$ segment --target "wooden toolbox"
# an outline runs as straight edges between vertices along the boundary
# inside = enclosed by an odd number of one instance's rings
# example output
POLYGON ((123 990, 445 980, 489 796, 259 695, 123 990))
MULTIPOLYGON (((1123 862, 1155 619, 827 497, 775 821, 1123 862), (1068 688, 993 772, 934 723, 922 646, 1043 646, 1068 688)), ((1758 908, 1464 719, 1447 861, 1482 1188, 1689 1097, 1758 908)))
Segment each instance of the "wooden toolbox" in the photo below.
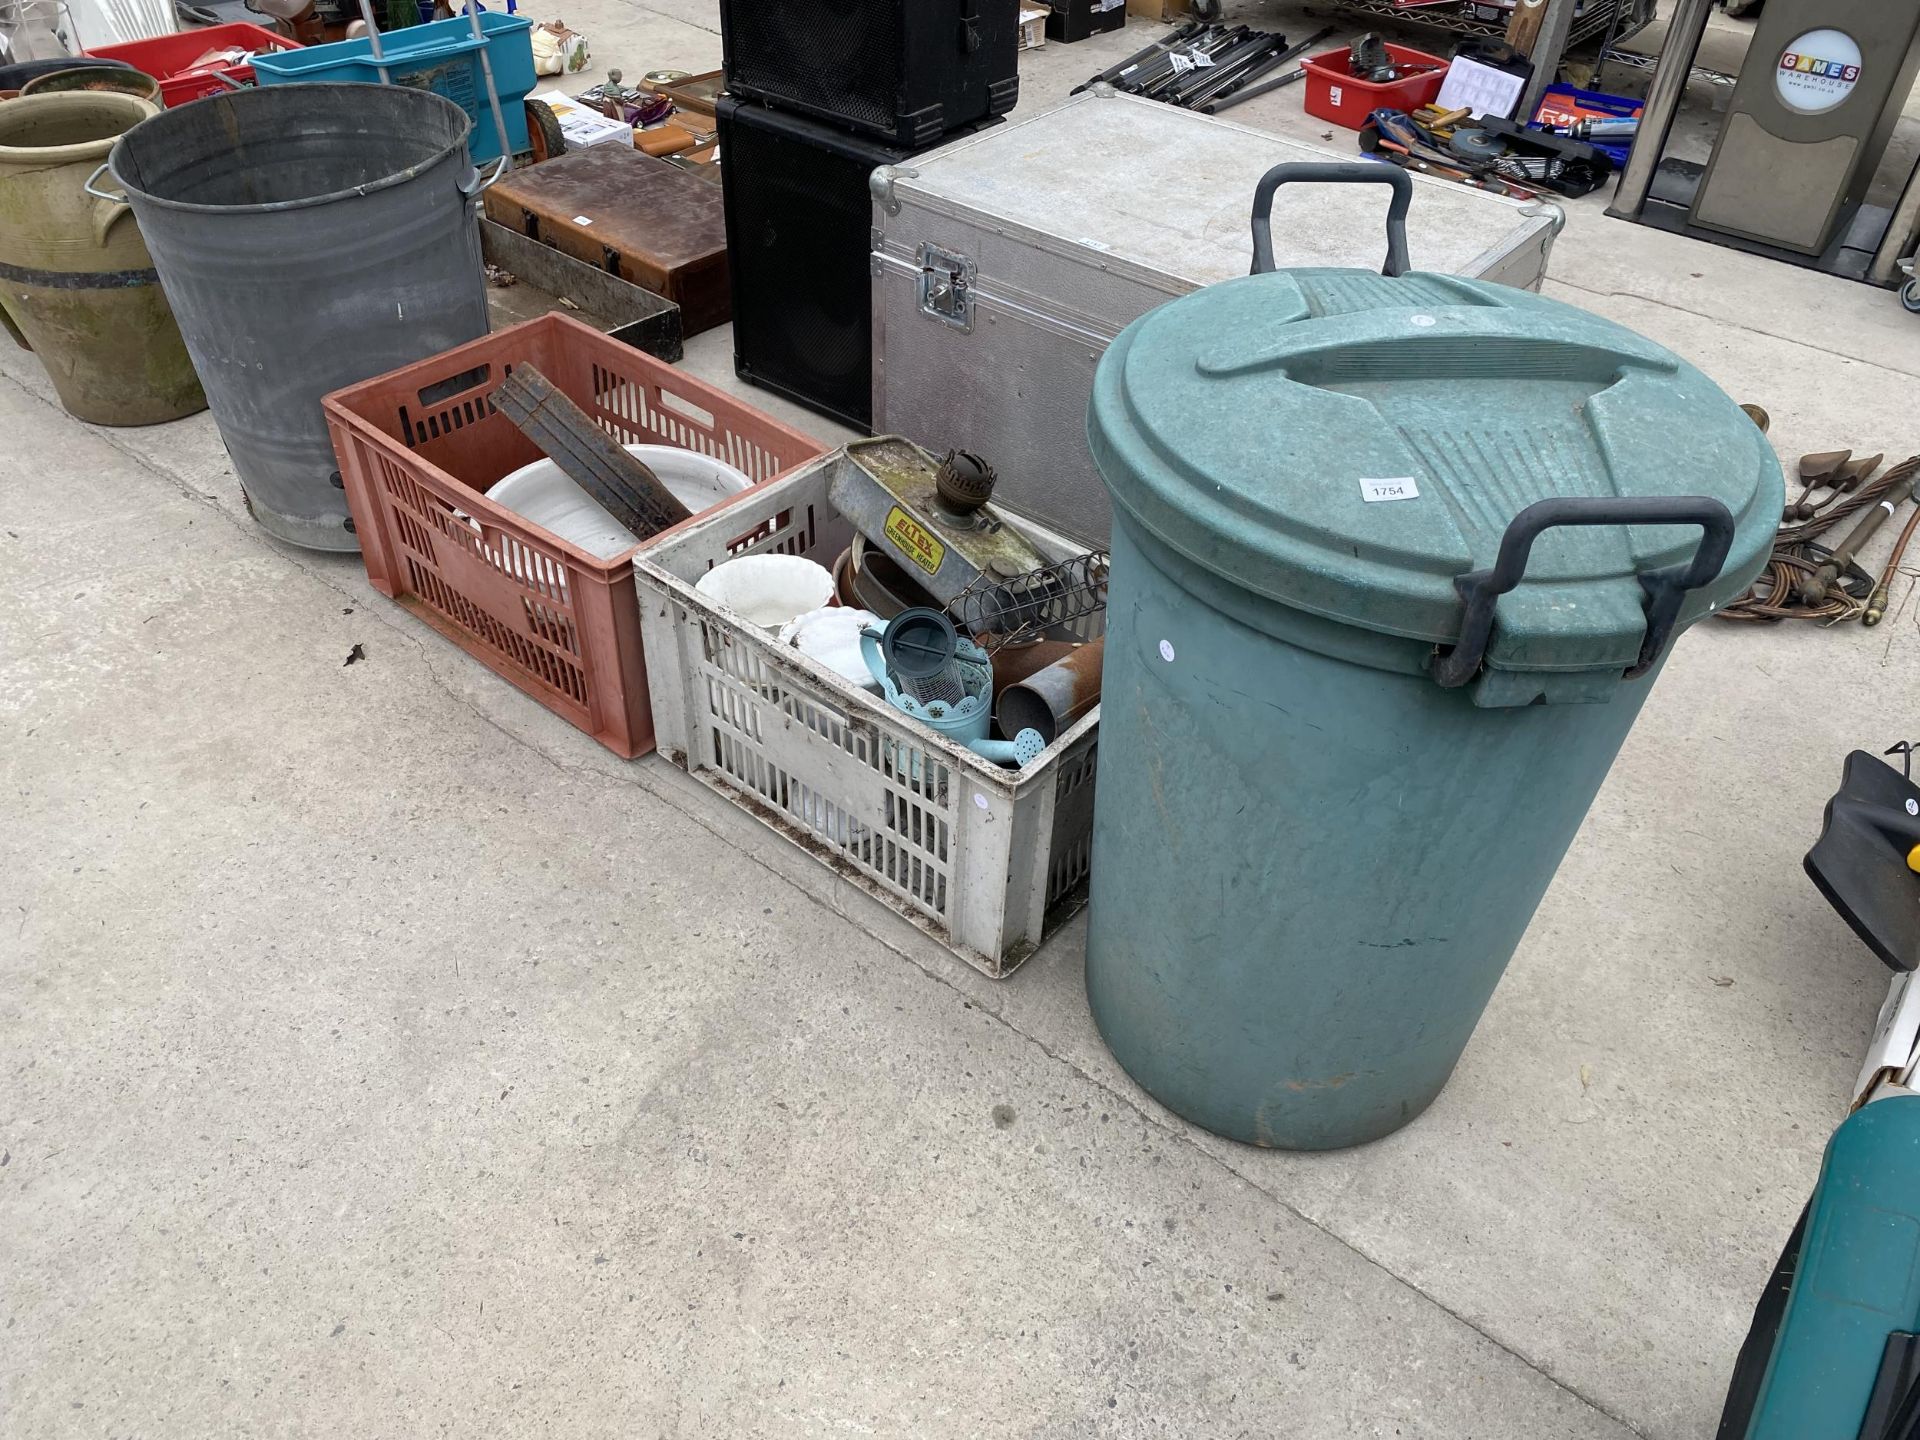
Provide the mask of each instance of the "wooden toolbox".
POLYGON ((722 190, 674 165, 623 146, 602 145, 578 151, 509 173, 485 193, 486 217, 679 304, 687 336, 724 324, 731 318, 722 190))

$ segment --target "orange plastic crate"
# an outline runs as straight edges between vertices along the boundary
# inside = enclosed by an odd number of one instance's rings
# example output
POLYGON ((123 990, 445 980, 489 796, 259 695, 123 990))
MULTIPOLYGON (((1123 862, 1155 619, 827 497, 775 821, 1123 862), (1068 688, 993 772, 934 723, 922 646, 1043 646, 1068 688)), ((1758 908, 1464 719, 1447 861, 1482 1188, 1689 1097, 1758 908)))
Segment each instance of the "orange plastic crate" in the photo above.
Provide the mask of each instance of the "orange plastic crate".
POLYGON ((486 498, 484 491, 507 473, 543 457, 488 398, 515 365, 530 362, 620 442, 678 445, 712 456, 744 472, 758 485, 826 452, 822 444, 703 382, 557 312, 328 395, 323 405, 369 581, 504 677, 622 757, 633 758, 653 749, 653 732, 631 558, 664 535, 610 561, 596 558, 486 498))

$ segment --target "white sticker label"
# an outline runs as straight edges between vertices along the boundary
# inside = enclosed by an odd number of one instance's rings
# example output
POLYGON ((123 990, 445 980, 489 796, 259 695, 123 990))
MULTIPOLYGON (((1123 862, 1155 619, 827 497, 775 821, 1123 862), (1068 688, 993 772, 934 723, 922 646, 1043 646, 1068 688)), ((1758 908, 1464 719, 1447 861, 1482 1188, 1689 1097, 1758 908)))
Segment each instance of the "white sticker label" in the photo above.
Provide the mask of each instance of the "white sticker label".
POLYGON ((1338 85, 1330 86, 1329 95, 1329 103, 1337 108, 1343 102, 1343 87, 1338 85))
POLYGON ((989 803, 988 799, 984 794, 976 793, 973 798, 973 802, 978 809, 986 812, 989 808, 989 803))
POLYGON ((1779 56, 1775 79, 1777 95, 1786 107, 1801 114, 1820 114, 1834 109, 1851 97, 1861 77, 1863 62, 1862 51, 1850 36, 1836 29, 1820 29, 1800 35, 1779 56))
POLYGON ((1084 237, 1077 242, 1084 247, 1104 252, 1111 249, 1110 244, 1092 238, 1084 237))
POLYGON ((1174 72, 1180 74, 1188 73, 1195 68, 1193 60, 1185 54, 1175 52, 1170 55, 1171 66, 1174 72))
POLYGON ((1418 498, 1419 493, 1416 481, 1413 477, 1392 478, 1362 478, 1359 482, 1363 500, 1370 503, 1384 501, 1405 500, 1418 498))
POLYGON ((1170 663, 1175 660, 1175 651, 1170 641, 1163 639, 1158 643, 1158 650, 1163 661, 1170 663))
POLYGON ((1191 56, 1195 68, 1213 68, 1216 63, 1212 55, 1201 51, 1194 51, 1191 56))
POLYGON ((1409 323, 1418 328, 1432 328, 1437 322, 1435 317, 1428 314, 1416 314, 1410 317, 1409 323))
POLYGON ((1905 806, 1907 813, 1911 816, 1920 816, 1920 802, 1912 798, 1908 798, 1905 802, 1905 806))
POLYGON ((592 218, 584 215, 576 215, 573 219, 573 223, 582 226, 590 226, 593 222, 592 218))

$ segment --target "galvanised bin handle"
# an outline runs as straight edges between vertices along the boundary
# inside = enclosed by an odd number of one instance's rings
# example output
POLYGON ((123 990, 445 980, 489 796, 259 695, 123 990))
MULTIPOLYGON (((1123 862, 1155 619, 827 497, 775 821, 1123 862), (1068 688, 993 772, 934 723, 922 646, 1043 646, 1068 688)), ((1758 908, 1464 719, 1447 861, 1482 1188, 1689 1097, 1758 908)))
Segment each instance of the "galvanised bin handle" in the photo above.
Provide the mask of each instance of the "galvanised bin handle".
POLYGON ((96 245, 105 246, 109 232, 116 222, 131 213, 131 203, 123 192, 117 195, 95 188, 101 176, 109 171, 109 162, 104 162, 83 181, 82 189, 85 194, 105 204, 96 207, 92 220, 92 235, 96 245))
POLYGON ((474 168, 468 181, 459 185, 459 191, 467 200, 472 200, 494 184, 506 173, 510 163, 510 156, 503 154, 497 158, 491 174, 481 180, 478 168, 474 168))
POLYGON ((1250 274, 1271 273, 1276 267, 1271 236, 1271 211, 1275 191, 1284 183, 1374 183, 1389 185, 1393 191, 1386 222, 1388 247, 1382 274, 1391 277, 1402 275, 1410 268, 1406 234, 1406 219, 1414 193, 1410 177, 1398 167, 1374 162, 1289 162, 1274 166, 1265 173, 1257 185, 1252 210, 1253 263, 1250 274))
POLYGON ((1433 677, 1444 688, 1462 688, 1479 673, 1490 640, 1498 598, 1516 588, 1522 580, 1533 543, 1543 531, 1558 526, 1643 525, 1699 525, 1704 533, 1692 561, 1638 576, 1645 595, 1646 631, 1639 657, 1623 678, 1634 679, 1651 670, 1667 647, 1686 593, 1712 582, 1723 569, 1734 537, 1735 521, 1724 503, 1709 496, 1564 498, 1537 501, 1519 513, 1506 529, 1494 566, 1455 577, 1455 585, 1466 605, 1459 643, 1434 661, 1433 677))
POLYGON ((102 162, 83 182, 82 188, 85 193, 95 198, 115 204, 128 204, 125 194, 114 194, 95 188, 101 176, 109 171, 110 162, 102 162))

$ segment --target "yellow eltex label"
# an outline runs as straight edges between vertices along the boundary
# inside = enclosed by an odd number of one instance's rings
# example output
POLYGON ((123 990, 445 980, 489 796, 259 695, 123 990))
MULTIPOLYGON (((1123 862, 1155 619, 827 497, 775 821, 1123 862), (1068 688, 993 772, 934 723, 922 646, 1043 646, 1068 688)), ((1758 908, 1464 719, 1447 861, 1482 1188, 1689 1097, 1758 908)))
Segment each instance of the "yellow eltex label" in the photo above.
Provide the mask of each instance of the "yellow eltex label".
POLYGON ((908 558, 929 576, 936 575, 943 561, 946 547, 935 536, 909 516, 900 507, 896 506, 891 509, 883 527, 885 536, 908 558))

